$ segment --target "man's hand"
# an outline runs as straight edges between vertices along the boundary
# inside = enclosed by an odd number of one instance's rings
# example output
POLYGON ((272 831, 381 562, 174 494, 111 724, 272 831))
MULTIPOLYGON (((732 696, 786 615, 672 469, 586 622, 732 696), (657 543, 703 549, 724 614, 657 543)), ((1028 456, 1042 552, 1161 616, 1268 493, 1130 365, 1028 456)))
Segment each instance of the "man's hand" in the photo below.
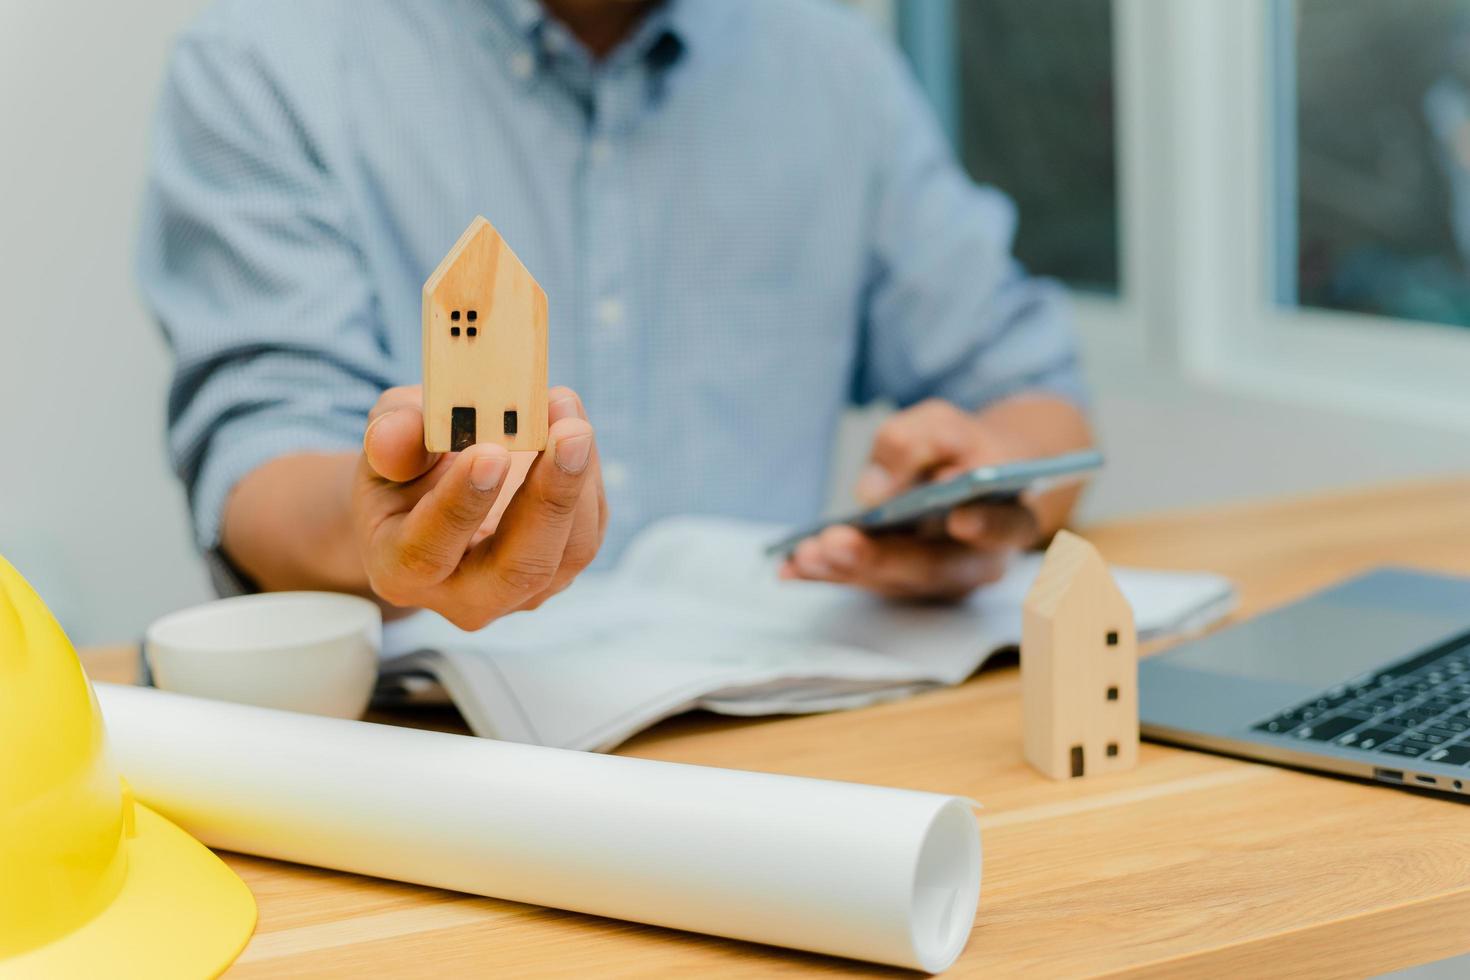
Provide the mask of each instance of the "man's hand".
POLYGON ((512 470, 511 453, 495 444, 478 444, 458 453, 432 454, 424 449, 421 387, 413 386, 387 390, 371 413, 351 493, 352 526, 368 581, 376 596, 396 606, 432 608, 463 629, 474 630, 509 612, 533 608, 563 588, 592 561, 603 539, 607 515, 592 427, 576 394, 567 388, 554 388, 548 396, 550 423, 548 443, 490 534, 483 530, 512 470))
MULTIPOLYGON (((914 534, 866 535, 851 526, 835 526, 801 542, 781 570, 781 577, 852 584, 897 599, 955 599, 1000 577, 1012 552, 1032 546, 1062 525, 1077 495, 1076 487, 1059 489, 1012 505, 974 504, 954 509, 939 525, 914 534)), ((924 482, 948 478, 971 468, 1011 460, 1040 457, 1087 446, 1091 440, 1084 416, 1068 402, 1044 395, 1018 395, 976 414, 939 400, 929 400, 892 416, 877 432, 869 463, 857 484, 857 497, 872 506, 924 482)))

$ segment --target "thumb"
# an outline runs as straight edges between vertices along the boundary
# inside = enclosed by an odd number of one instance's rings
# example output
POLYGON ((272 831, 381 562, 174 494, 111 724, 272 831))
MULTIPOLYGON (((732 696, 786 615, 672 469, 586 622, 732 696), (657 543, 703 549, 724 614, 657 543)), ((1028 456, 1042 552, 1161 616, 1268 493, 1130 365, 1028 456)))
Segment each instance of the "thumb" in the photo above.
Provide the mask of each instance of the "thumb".
POLYGON ((876 432, 868 464, 859 476, 854 495, 865 505, 875 505, 932 476, 937 469, 956 462, 966 452, 965 437, 973 420, 961 409, 947 402, 928 401, 896 414, 883 423, 876 432))
POLYGON ((860 472, 854 490, 854 495, 860 503, 866 506, 874 506, 892 497, 902 485, 899 479, 881 464, 877 462, 868 462, 860 472))
POLYGON ((424 423, 421 410, 415 406, 401 406, 391 408, 373 418, 364 434, 363 447, 365 456, 372 471, 381 478, 397 483, 404 483, 418 478, 431 469, 440 457, 436 454, 430 454, 424 447, 424 423))

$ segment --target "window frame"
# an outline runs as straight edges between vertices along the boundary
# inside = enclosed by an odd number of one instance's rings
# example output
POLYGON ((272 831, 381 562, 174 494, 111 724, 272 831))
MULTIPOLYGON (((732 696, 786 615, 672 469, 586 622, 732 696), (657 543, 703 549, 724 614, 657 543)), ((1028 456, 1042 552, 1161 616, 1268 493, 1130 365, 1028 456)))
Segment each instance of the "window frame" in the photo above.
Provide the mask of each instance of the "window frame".
MULTIPOLYGON (((1295 207, 1278 212, 1275 200, 1295 193, 1295 137, 1292 113, 1277 113, 1273 96, 1276 72, 1290 61, 1291 0, 1113 0, 1119 162, 1120 277, 1118 298, 1076 295, 1077 320, 1093 370, 1166 370, 1214 389, 1349 412, 1470 430, 1470 329, 1356 313, 1282 306, 1278 299, 1274 263, 1294 263, 1295 207), (1277 146, 1292 154, 1280 168, 1272 165, 1277 146), (1291 240, 1294 254, 1280 254, 1279 244, 1291 240)), ((950 5, 910 1, 890 7, 900 37, 913 36, 913 19, 945 17, 950 5)), ((944 73, 919 71, 926 88, 943 84, 944 73)), ((956 105, 952 89, 937 105, 956 105)), ((917 28, 933 34, 932 21, 917 28)))
POLYGON ((1179 324, 1181 365, 1193 377, 1243 392, 1411 420, 1470 427, 1470 417, 1460 418, 1470 399, 1470 329, 1357 313, 1285 307, 1278 302, 1273 263, 1285 229, 1294 226, 1294 214, 1277 216, 1275 196, 1279 190, 1273 153, 1282 140, 1294 160, 1295 134, 1274 112, 1273 93, 1276 71, 1282 63, 1280 30, 1290 25, 1290 0, 1253 0, 1247 3, 1189 0, 1161 5, 1145 0, 1117 0, 1161 15, 1174 56, 1171 70, 1177 97, 1150 143, 1179 143, 1170 149, 1178 161, 1170 234, 1182 244, 1175 259, 1145 271, 1174 278, 1173 305, 1157 312, 1179 324))

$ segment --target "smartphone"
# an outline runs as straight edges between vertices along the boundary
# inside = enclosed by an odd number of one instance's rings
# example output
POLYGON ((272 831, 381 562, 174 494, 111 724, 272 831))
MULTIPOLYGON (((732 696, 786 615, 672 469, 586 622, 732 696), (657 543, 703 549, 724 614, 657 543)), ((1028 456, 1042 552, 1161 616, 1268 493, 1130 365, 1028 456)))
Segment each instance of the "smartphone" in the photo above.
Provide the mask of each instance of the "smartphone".
POLYGON ((799 542, 833 525, 849 525, 870 534, 911 531, 945 516, 956 507, 974 503, 1008 503, 1017 501, 1024 492, 1038 492, 1081 480, 1102 466, 1103 458, 1097 451, 1087 450, 1049 457, 1012 462, 976 468, 946 480, 921 485, 871 509, 849 516, 832 519, 790 535, 767 546, 766 555, 790 556, 799 542))

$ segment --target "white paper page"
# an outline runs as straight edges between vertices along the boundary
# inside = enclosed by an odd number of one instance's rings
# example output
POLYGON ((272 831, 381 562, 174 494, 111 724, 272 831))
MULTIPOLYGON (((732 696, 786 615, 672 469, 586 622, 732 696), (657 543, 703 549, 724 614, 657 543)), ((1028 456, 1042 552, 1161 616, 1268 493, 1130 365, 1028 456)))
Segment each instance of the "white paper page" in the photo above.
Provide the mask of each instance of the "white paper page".
POLYGON ((706 516, 682 516, 663 519, 642 530, 628 545, 618 563, 615 575, 648 587, 672 588, 741 603, 746 592, 773 582, 780 560, 764 555, 765 546, 781 538, 789 530, 783 525, 706 516))
MULTIPOLYGON (((1002 581, 983 587, 959 605, 903 605, 876 599, 850 588, 819 583, 783 582, 775 577, 776 561, 763 556, 763 547, 786 532, 781 526, 705 517, 681 517, 662 521, 639 534, 626 553, 617 575, 638 584, 706 596, 722 596, 800 625, 821 641, 851 645, 923 663, 934 675, 954 684, 970 659, 1019 642, 1022 604, 1040 569, 1044 555, 1034 552, 1016 556, 1002 581)), ((1152 571, 1113 566, 1114 577, 1134 611, 1140 637, 1192 630, 1227 613, 1234 605, 1234 589, 1228 579, 1209 573, 1152 571)))
POLYGON ((810 689, 776 690, 764 694, 740 691, 722 691, 698 700, 697 706, 716 713, 740 717, 758 717, 776 714, 804 714, 848 710, 869 705, 901 700, 936 687, 934 683, 925 683, 874 688, 860 688, 841 680, 831 680, 820 686, 814 685, 810 689))
MULTIPOLYGON (((473 701, 487 706, 483 717, 477 719, 470 710, 463 711, 476 734, 562 748, 607 750, 660 719, 695 707, 708 692, 758 690, 783 691, 794 682, 819 684, 829 694, 844 686, 858 692, 912 683, 912 670, 890 658, 774 637, 753 641, 749 634, 710 635, 708 631, 662 627, 632 632, 591 650, 574 647, 498 654, 492 658, 473 650, 450 648, 438 654, 475 687, 473 701), (474 677, 487 669, 494 678, 474 677), (507 698, 496 710, 495 697, 507 698), (487 699, 486 685, 495 685, 487 699)), ((451 676, 444 679, 456 691, 451 676)))
POLYGON ((615 573, 583 573, 569 589, 553 597, 535 611, 510 614, 475 632, 467 633, 436 614, 419 614, 384 624, 383 654, 392 657, 420 648, 433 649, 464 644, 470 638, 478 649, 501 651, 554 648, 569 644, 594 645, 630 631, 652 625, 677 622, 699 614, 678 595, 669 600, 649 590, 631 589, 615 573))
POLYGON ((626 581, 648 587, 700 596, 721 596, 727 602, 758 610, 783 623, 790 632, 820 643, 874 652, 906 661, 924 678, 943 683, 957 683, 972 673, 989 652, 1018 640, 1017 630, 1008 627, 1012 618, 1019 627, 1019 603, 1011 615, 995 616, 994 610, 1004 605, 980 595, 974 605, 899 604, 845 586, 780 580, 775 575, 776 561, 763 555, 764 545, 782 536, 783 527, 712 518, 672 518, 645 530, 629 547, 617 574, 626 581))
POLYGON ((662 718, 695 707, 704 695, 731 690, 779 691, 787 684, 822 684, 831 696, 834 678, 853 692, 880 690, 925 679, 912 665, 857 648, 817 641, 778 618, 677 593, 645 590, 603 579, 584 588, 581 582, 534 613, 511 616, 476 634, 466 634, 436 615, 424 614, 387 625, 384 651, 432 650, 432 654, 389 659, 385 670, 425 669, 440 677, 477 735, 566 748, 608 749, 662 718))
POLYGON ((978 901, 981 859, 979 831, 968 802, 954 796, 574 752, 209 701, 148 689, 97 684, 113 759, 139 798, 212 847, 524 902, 935 972, 947 968, 965 947, 978 901))

